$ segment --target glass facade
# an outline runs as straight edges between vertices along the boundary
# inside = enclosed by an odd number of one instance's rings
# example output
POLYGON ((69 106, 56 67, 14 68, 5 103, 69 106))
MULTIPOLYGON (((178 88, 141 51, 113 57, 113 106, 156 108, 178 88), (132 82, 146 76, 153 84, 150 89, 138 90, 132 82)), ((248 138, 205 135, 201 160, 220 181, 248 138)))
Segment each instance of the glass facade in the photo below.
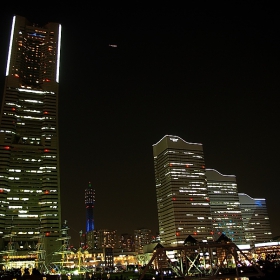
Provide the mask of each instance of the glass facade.
POLYGON ((57 23, 49 23, 44 26, 39 26, 29 22, 26 18, 19 16, 14 16, 12 23, 11 37, 7 63, 6 77, 0 119, 0 194, 1 200, 0 221, 1 249, 5 250, 11 241, 4 237, 13 234, 13 246, 18 250, 29 250, 37 246, 32 238, 40 233, 35 229, 40 227, 45 237, 45 247, 47 255, 57 249, 56 240, 60 233, 61 223, 59 159, 58 108, 59 69, 61 25, 57 23))
POLYGON ((177 136, 166 135, 157 143, 153 145, 154 164, 155 174, 159 230, 161 242, 163 246, 173 246, 182 245, 187 237, 191 235, 199 241, 208 241, 213 239, 212 224, 209 198, 206 180, 204 156, 202 144, 193 143, 189 143, 177 136))
POLYGON ((248 195, 244 193, 239 193, 239 198, 243 221, 245 232, 245 238, 247 244, 253 244, 257 242, 266 242, 271 241, 272 235, 268 213, 266 204, 266 200, 263 198, 253 198, 248 195))
POLYGON ((215 240, 217 240, 221 234, 224 234, 231 239, 234 243, 241 244, 245 242, 244 230, 237 187, 236 178, 234 175, 224 175, 213 169, 206 169, 207 185, 210 201, 211 212, 213 224, 214 236, 215 240))

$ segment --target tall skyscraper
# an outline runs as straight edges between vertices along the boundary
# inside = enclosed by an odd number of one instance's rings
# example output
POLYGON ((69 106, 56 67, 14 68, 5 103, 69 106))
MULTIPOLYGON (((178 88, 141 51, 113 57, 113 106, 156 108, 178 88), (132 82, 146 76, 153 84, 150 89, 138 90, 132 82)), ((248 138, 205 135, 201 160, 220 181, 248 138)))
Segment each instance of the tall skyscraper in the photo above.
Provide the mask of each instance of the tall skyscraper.
POLYGON ((266 200, 263 198, 253 198, 248 195, 244 193, 239 193, 239 198, 242 215, 244 226, 246 243, 249 244, 255 243, 266 242, 270 241, 272 236, 270 223, 266 204, 266 200))
POLYGON ((61 224, 59 153, 58 112, 59 68, 60 57, 61 25, 57 23, 48 23, 42 27, 30 22, 22 16, 13 16, 10 41, 7 63, 5 84, 0 119, 0 191, 1 195, 0 236, 0 246, 2 250, 6 249, 10 243, 6 237, 12 233, 14 246, 18 249, 29 250, 34 246, 34 237, 39 233, 37 229, 39 225, 44 236, 45 248, 47 256, 61 245, 56 241, 60 234, 61 224), (8 229, 12 224, 12 228, 8 229))
POLYGON ((187 237, 191 235, 199 241, 213 240, 212 223, 209 198, 207 188, 203 148, 202 144, 194 143, 189 143, 177 136, 166 135, 157 143, 153 145, 154 164, 159 225, 159 230, 161 242, 163 246, 174 246, 182 244, 187 237))
POLYGON ((232 175, 224 175, 213 169, 206 169, 207 185, 210 201, 210 205, 212 217, 214 234, 214 239, 217 240, 222 233, 228 237, 234 242, 238 244, 245 244, 245 239, 244 230, 241 212, 239 199, 236 180, 236 176, 232 175))
POLYGON ((86 233, 90 232, 90 231, 94 230, 94 214, 93 212, 95 200, 95 192, 90 182, 89 181, 89 185, 87 189, 85 189, 85 196, 86 214, 86 233))

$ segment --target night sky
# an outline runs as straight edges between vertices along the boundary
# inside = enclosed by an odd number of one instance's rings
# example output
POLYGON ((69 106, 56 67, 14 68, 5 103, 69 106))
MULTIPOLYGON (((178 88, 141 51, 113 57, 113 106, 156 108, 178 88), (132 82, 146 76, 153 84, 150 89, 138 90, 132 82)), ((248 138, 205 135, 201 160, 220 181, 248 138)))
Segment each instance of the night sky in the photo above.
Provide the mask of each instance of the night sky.
POLYGON ((58 22, 62 23, 62 42, 59 101, 59 120, 62 218, 68 221, 73 245, 79 246, 79 230, 86 231, 84 191, 90 181, 96 192, 95 229, 116 229, 119 233, 133 233, 133 229, 148 228, 154 233, 158 232, 158 227, 152 146, 166 134, 177 135, 189 142, 203 143, 206 168, 213 168, 225 175, 236 175, 238 191, 246 193, 252 197, 266 199, 273 236, 280 235, 279 210, 280 187, 279 182, 280 102, 279 91, 280 87, 279 54, 280 46, 278 9, 269 1, 180 1, 162 1, 158 3, 135 1, 123 4, 118 1, 78 1, 66 4, 45 2, 34 7, 15 1, 1 7, 0 75, 0 89, 4 87, 4 79, 11 21, 14 14, 21 15, 36 23, 58 22), (117 44, 117 48, 108 46, 117 44))

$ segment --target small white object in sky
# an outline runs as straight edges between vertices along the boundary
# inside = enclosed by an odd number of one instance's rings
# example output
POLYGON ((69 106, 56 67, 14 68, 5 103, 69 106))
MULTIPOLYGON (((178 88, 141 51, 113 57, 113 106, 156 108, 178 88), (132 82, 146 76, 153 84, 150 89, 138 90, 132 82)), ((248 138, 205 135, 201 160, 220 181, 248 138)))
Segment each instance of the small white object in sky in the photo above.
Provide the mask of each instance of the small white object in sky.
POLYGON ((118 46, 114 44, 109 44, 110 47, 112 47, 116 48, 118 46))

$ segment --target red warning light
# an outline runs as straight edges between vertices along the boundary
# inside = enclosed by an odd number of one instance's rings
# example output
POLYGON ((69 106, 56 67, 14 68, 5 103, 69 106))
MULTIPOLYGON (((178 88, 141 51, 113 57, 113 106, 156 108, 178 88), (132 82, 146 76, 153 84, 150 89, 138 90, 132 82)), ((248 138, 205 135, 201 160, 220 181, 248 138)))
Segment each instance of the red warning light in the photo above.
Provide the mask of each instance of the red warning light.
POLYGON ((46 236, 50 236, 50 232, 46 232, 45 236, 46 234, 46 236))
POLYGON ((46 111, 44 111, 44 114, 48 114, 48 112, 46 111))
POLYGON ((49 152, 51 150, 47 149, 44 149, 44 152, 49 152))
POLYGON ((49 190, 45 190, 44 192, 45 194, 49 194, 49 190))
POLYGON ((10 146, 5 146, 4 149, 6 150, 10 150, 10 146))

